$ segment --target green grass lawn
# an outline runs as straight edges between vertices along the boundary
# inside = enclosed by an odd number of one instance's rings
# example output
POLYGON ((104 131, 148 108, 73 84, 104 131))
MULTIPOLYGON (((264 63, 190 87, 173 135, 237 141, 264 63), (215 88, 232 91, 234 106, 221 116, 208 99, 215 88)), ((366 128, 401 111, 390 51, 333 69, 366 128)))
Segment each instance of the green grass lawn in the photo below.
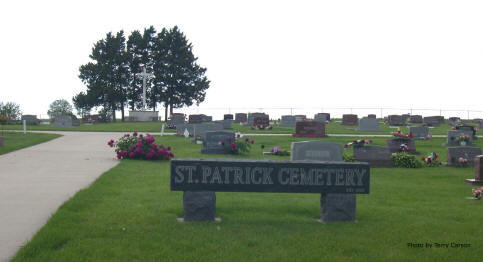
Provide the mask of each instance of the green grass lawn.
MULTIPOLYGON (((54 130, 61 131, 84 131, 107 132, 134 132, 132 131, 159 133, 161 130, 161 122, 122 122, 120 121, 115 123, 102 123, 91 125, 85 125, 83 124, 77 127, 69 128, 54 128, 53 124, 49 125, 31 125, 27 126, 27 130, 37 130, 50 131, 54 130)), ((391 128, 387 125, 381 123, 380 127, 381 131, 373 132, 362 132, 357 130, 357 126, 345 126, 334 121, 327 125, 326 126, 326 133, 331 134, 386 134, 388 135, 398 130, 395 128, 391 128)), ((239 131, 243 133, 272 134, 272 133, 281 134, 290 134, 295 133, 295 127, 282 127, 276 126, 271 130, 253 130, 248 126, 242 126, 233 122, 232 127, 233 131, 239 131)), ((448 130, 451 130, 451 126, 444 124, 430 129, 430 133, 434 135, 446 135, 448 130)), ((19 130, 23 130, 23 125, 7 125, 4 129, 19 130)), ((402 132, 408 134, 408 127, 401 127, 402 132)), ((175 132, 175 130, 165 129, 165 132, 175 132)), ((478 135, 483 135, 483 133, 478 129, 478 135)))
MULTIPOLYGON (((13 261, 480 261, 483 242, 483 229, 482 225, 483 201, 465 200, 471 193, 471 187, 464 184, 464 179, 474 177, 474 169, 442 167, 413 169, 392 168, 371 168, 371 194, 357 196, 357 222, 321 224, 315 221, 320 215, 320 194, 222 193, 217 193, 217 215, 223 219, 221 223, 209 222, 180 223, 175 220, 183 214, 182 192, 169 191, 169 162, 123 160, 119 165, 105 173, 88 188, 79 192, 71 199, 62 205, 43 228, 18 253, 13 261), (434 243, 469 243, 471 248, 436 248, 434 243), (433 248, 409 248, 408 243, 433 243, 433 248)), ((158 144, 172 145, 176 157, 215 158, 221 155, 200 155, 201 145, 191 144, 189 139, 168 136, 157 139, 158 144)), ((238 157, 254 159, 267 158, 285 160, 290 157, 262 156, 260 145, 271 146, 278 145, 289 150, 290 142, 308 139, 285 137, 256 137, 256 142, 250 154, 238 157)), ((445 161, 446 149, 441 146, 445 139, 434 139, 429 141, 417 141, 417 149, 423 153, 437 151, 445 161)), ((328 137, 323 140, 346 143, 352 138, 328 137)), ((385 138, 375 138, 374 144, 384 145, 385 138)))
POLYGON ((0 155, 16 150, 31 146, 45 142, 61 136, 57 134, 35 133, 29 133, 25 134, 18 132, 4 132, 3 135, 0 131, 0 136, 4 136, 4 146, 0 147, 0 155))

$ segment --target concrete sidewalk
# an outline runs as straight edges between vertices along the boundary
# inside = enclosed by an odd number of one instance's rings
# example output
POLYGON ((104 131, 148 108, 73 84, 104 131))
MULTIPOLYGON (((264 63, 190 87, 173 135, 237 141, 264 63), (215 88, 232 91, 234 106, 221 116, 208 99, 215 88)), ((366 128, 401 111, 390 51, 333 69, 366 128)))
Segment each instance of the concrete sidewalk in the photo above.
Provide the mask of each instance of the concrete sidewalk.
POLYGON ((103 173, 119 163, 115 157, 113 149, 107 146, 108 139, 121 137, 123 133, 79 132, 62 132, 50 131, 46 133, 58 133, 64 136, 48 142, 2 155, 0 155, 0 261, 7 261, 11 259, 22 245, 26 243, 47 221, 52 214, 67 200, 80 190, 87 187, 103 173))

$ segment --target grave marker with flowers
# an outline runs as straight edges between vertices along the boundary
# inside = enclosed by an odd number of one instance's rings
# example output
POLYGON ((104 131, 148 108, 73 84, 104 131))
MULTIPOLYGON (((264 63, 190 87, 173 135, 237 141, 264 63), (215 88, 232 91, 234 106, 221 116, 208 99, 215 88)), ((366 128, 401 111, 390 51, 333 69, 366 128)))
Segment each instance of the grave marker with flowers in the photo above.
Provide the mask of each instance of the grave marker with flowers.
POLYGON ((393 133, 394 139, 387 140, 386 143, 388 148, 390 149, 391 153, 398 153, 405 152, 411 154, 418 154, 420 153, 416 151, 416 146, 413 137, 412 133, 409 133, 409 135, 405 135, 405 134, 401 132, 400 128, 399 127, 397 132, 393 133))

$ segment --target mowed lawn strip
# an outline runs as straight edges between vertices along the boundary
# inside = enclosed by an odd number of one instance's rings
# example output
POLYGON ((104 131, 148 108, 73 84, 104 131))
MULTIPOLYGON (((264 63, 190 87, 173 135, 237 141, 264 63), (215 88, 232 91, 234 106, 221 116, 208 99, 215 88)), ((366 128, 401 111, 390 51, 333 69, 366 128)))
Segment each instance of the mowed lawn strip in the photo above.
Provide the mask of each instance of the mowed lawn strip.
MULTIPOLYGON (((102 123, 90 125, 86 125, 82 124, 79 126, 71 128, 54 128, 53 124, 47 125, 31 125, 27 126, 27 130, 47 131, 57 130, 55 131, 79 131, 102 132, 143 132, 160 133, 162 124, 161 122, 123 122, 119 121, 114 123, 102 123)), ((326 125, 326 133, 331 134, 358 134, 367 135, 371 134, 386 135, 390 135, 398 129, 385 124, 380 124, 380 131, 363 132, 357 130, 359 126, 348 126, 342 125, 335 121, 333 121, 326 125)), ((229 131, 245 133, 268 134, 291 134, 295 133, 295 127, 274 126, 272 130, 254 130, 249 126, 242 126, 236 123, 232 123, 232 130, 229 131)), ((443 124, 437 127, 430 128, 429 133, 435 135, 446 135, 448 130, 451 130, 452 127, 446 124, 443 124)), ((4 129, 17 130, 23 130, 23 125, 6 125, 4 129)), ((169 129, 165 128, 165 133, 175 133, 176 129, 169 129)), ((401 127, 401 131, 408 135, 408 127, 401 127)), ((479 135, 483 135, 483 134, 479 129, 477 133, 479 135)), ((414 126, 420 126, 420 124, 411 124, 414 126)), ((472 125, 476 126, 478 125, 473 123, 472 125)))
POLYGON ((52 140, 61 136, 61 135, 57 134, 35 133, 29 133, 25 134, 18 132, 5 132, 2 134, 0 130, 0 136, 4 136, 4 145, 0 147, 0 155, 8 153, 17 150, 35 145, 52 140))
MULTIPOLYGON (((455 168, 443 167, 414 169, 392 168, 371 168, 371 194, 357 196, 357 223, 333 223, 321 224, 315 221, 320 215, 320 194, 227 193, 217 192, 217 216, 222 218, 222 223, 206 222, 182 223, 175 221, 183 213, 182 192, 169 191, 169 162, 159 162, 132 160, 124 160, 119 165, 105 173, 87 189, 81 191, 63 205, 25 247, 21 249, 13 261, 348 261, 476 261, 480 259, 483 239, 483 230, 481 226, 482 202, 464 199, 471 194, 471 187, 464 184, 464 179, 473 177, 475 168, 455 168), (472 244, 466 248, 436 248, 435 243, 453 243, 472 244), (432 248, 410 248, 407 243, 420 244, 432 243, 432 248)), ((201 145, 191 144, 189 139, 168 136, 157 139, 157 144, 171 145, 177 158, 215 158, 219 157, 236 158, 236 156, 200 155, 201 145)), ((290 157, 262 156, 260 145, 265 145, 265 152, 270 146, 278 145, 288 150, 291 142, 311 139, 279 137, 255 137, 256 142, 249 155, 238 156, 242 158, 286 160, 290 157)), ((428 141, 416 141, 418 151, 447 151, 441 145, 445 139, 435 139, 428 141)), ((351 138, 329 138, 322 140, 347 143, 351 138)), ((373 144, 384 144, 386 139, 376 138, 373 144)))

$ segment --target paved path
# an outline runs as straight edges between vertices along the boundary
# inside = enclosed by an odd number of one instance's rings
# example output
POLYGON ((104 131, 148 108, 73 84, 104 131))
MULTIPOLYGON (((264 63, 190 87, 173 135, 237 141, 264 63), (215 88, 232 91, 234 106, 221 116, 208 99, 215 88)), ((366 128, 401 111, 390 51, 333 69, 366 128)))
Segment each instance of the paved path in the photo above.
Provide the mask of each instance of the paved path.
POLYGON ((44 225, 52 214, 67 200, 80 190, 87 187, 104 172, 115 166, 118 162, 115 158, 112 148, 107 146, 107 141, 111 138, 117 139, 123 133, 63 132, 49 131, 49 133, 59 133, 65 136, 42 144, 5 154, 0 156, 0 261, 7 261, 13 257, 20 247, 33 237, 36 232, 44 225))

